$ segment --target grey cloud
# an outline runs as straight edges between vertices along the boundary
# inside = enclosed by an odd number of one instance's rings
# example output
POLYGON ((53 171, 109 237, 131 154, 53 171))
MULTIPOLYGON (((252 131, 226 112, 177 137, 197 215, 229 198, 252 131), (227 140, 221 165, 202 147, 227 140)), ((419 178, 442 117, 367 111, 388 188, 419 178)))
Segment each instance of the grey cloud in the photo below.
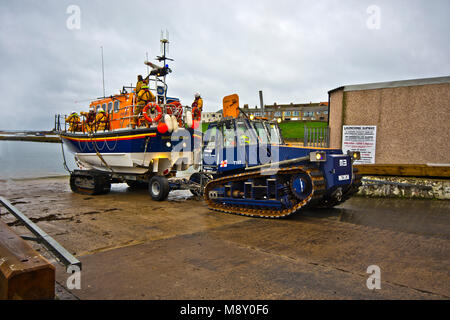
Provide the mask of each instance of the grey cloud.
POLYGON ((204 96, 206 110, 218 110, 224 95, 239 93, 241 104, 259 105, 258 90, 263 90, 265 103, 282 103, 327 100, 327 90, 346 84, 450 75, 448 31, 450 24, 446 16, 450 10, 449 1, 237 1, 172 1, 5 1, 0 4, 0 82, 1 106, 0 129, 51 129, 54 114, 87 108, 88 100, 102 95, 100 46, 104 47, 106 87, 107 95, 118 92, 122 86, 135 82, 137 74, 145 73, 145 51, 152 58, 159 54, 160 29, 169 29, 171 42, 170 55, 176 60, 170 64, 174 72, 168 77, 169 95, 179 97, 184 104, 190 104, 196 91, 204 96), (81 8, 81 30, 66 29, 67 5, 76 4, 81 8), (367 7, 373 4, 381 8, 381 29, 371 31, 366 27, 367 7))

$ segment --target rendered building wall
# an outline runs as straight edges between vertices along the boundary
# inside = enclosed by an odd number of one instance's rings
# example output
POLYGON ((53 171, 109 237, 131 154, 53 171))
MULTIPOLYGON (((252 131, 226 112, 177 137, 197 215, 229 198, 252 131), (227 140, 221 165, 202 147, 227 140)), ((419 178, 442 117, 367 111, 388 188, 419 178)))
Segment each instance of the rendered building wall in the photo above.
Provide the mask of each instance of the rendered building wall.
POLYGON ((331 147, 341 148, 342 139, 342 125, 377 125, 376 159, 375 164, 450 164, 450 83, 448 83, 393 87, 353 91, 344 87, 330 91, 330 113, 331 147))

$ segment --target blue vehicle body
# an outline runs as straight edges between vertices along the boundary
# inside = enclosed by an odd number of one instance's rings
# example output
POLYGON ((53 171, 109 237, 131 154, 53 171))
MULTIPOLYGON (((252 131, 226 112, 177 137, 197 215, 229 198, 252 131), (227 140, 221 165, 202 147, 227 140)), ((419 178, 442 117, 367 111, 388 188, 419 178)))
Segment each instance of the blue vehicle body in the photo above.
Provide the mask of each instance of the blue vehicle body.
POLYGON ((355 176, 353 172, 352 158, 339 149, 325 148, 292 146, 284 143, 277 124, 262 120, 236 119, 228 119, 210 124, 204 138, 205 144, 203 151, 203 168, 214 175, 215 180, 205 188, 205 198, 211 207, 217 210, 222 211, 254 216, 265 216, 276 217, 285 216, 297 211, 297 207, 306 205, 325 206, 341 202, 343 195, 349 196, 353 191, 355 176), (313 158, 319 152, 320 161, 313 158))

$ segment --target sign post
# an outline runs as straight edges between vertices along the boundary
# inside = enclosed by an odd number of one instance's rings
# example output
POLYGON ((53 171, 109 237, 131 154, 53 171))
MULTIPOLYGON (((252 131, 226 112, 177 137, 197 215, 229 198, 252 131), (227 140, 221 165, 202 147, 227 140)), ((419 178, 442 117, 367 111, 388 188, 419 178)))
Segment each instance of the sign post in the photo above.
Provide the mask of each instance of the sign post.
POLYGON ((361 155, 361 159, 355 162, 355 164, 375 164, 376 131, 376 126, 365 126, 347 125, 343 125, 342 145, 342 149, 345 154, 348 150, 355 151, 360 151, 361 155))

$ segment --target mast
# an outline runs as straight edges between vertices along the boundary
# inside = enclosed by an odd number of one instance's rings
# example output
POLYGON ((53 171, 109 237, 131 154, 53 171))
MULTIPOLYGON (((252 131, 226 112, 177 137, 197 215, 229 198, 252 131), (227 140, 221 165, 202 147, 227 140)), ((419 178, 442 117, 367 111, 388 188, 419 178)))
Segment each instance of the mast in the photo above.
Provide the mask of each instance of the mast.
POLYGON ((104 74, 104 67, 103 52, 103 46, 101 46, 101 52, 102 68, 102 74, 103 90, 103 98, 105 98, 105 89, 104 74))
POLYGON ((171 61, 175 61, 172 59, 167 57, 167 55, 169 51, 169 32, 166 30, 165 36, 163 31, 161 31, 161 40, 160 38, 161 46, 161 55, 155 59, 161 62, 162 60, 163 64, 163 68, 164 72, 163 73, 163 82, 165 87, 164 90, 164 96, 163 96, 165 105, 167 102, 167 92, 166 77, 167 73, 171 72, 171 71, 167 63, 167 60, 171 61))

